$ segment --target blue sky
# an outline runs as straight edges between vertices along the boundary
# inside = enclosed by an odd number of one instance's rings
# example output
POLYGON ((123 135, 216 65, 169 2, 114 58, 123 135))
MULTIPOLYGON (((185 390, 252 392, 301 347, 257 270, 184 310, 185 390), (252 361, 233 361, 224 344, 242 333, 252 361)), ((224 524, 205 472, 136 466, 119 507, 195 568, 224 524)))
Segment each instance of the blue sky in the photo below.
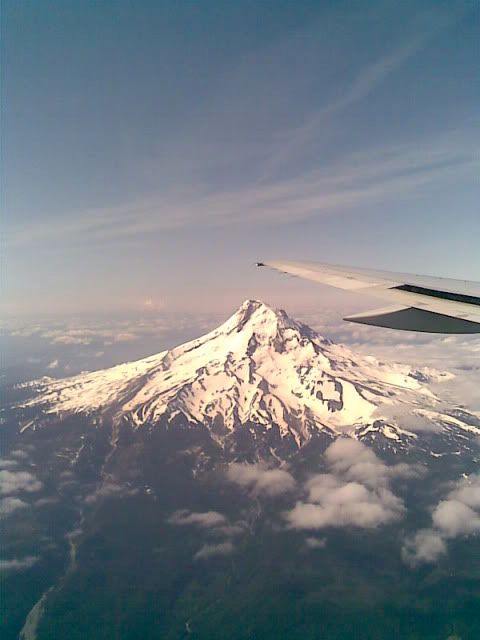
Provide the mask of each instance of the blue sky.
POLYGON ((2 6, 4 230, 3 285, 6 292, 4 310, 10 314, 135 311, 144 307, 188 311, 230 311, 246 297, 259 297, 295 310, 343 300, 342 295, 253 269, 255 260, 273 258, 306 259, 480 280, 479 84, 478 2, 284 2, 208 2, 46 2, 5 0, 2 6))

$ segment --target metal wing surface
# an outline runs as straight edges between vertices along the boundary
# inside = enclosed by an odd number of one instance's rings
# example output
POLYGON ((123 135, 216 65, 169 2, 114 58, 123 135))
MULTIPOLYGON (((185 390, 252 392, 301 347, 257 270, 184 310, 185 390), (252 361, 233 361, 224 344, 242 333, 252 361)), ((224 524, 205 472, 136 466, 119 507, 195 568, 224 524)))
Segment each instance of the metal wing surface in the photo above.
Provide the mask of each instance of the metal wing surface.
POLYGON ((257 266, 268 267, 278 271, 309 280, 339 288, 383 299, 390 303, 388 307, 345 317, 348 321, 389 328, 423 332, 460 334, 467 333, 480 333, 480 283, 467 281, 408 274, 331 265, 312 262, 297 262, 271 261, 257 263, 257 266))

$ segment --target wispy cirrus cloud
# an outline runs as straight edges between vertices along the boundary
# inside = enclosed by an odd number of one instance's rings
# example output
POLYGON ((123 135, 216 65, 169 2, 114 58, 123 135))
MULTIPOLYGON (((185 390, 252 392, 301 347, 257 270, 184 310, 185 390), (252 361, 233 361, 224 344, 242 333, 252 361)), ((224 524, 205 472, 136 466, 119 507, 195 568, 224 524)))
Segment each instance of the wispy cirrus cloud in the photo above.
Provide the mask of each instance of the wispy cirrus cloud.
MULTIPOLYGON (((208 11, 199 16, 201 37, 194 66, 200 73, 184 73, 175 47, 164 46, 169 39, 159 38, 146 58, 158 47, 166 77, 161 81, 141 74, 119 84, 126 100, 117 100, 111 91, 100 111, 80 110, 76 128, 68 127, 69 118, 51 121, 49 101, 30 99, 45 122, 40 139, 28 135, 12 156, 10 198, 6 234, 9 257, 9 306, 15 309, 55 308, 59 296, 65 309, 111 308, 119 297, 126 308, 137 308, 139 287, 146 302, 162 287, 162 295, 187 294, 202 253, 203 284, 196 295, 204 301, 215 280, 231 292, 243 276, 238 264, 252 264, 259 246, 311 257, 322 251, 328 259, 361 261, 372 255, 370 244, 379 240, 376 258, 406 253, 394 232, 402 227, 408 232, 418 223, 431 231, 429 250, 452 231, 470 229, 475 225, 478 166, 474 50, 465 13, 471 3, 461 0, 452 5, 379 2, 357 7, 319 6, 295 11, 295 20, 286 20, 285 7, 273 16, 268 10, 254 31, 243 11, 226 56, 216 48, 218 21, 211 25, 208 11), (220 275, 212 258, 223 251, 225 268, 220 275), (47 167, 44 158, 46 139, 51 157, 47 167), (33 295, 26 295, 34 280, 39 282, 33 295), (128 102, 140 93, 145 100, 128 102), (459 44, 452 56, 452 42, 459 44)), ((424 255, 423 232, 408 234, 410 254, 424 255)), ((77 104, 74 81, 57 89, 66 99, 59 105, 77 104)), ((455 265, 472 253, 459 242, 448 255, 455 265)), ((13 56, 28 75, 28 63, 23 56, 13 56)), ((91 58, 79 54, 80 67, 91 58)), ((473 243, 474 231, 466 237, 467 245, 473 243)), ((80 336, 65 344, 79 344, 80 336)))
POLYGON ((297 153, 306 145, 310 145, 322 132, 322 126, 339 116, 342 111, 364 99, 385 80, 423 47, 438 29, 439 25, 430 32, 417 35, 358 70, 350 81, 343 88, 339 95, 330 101, 308 117, 302 125, 284 132, 278 136, 281 146, 267 163, 271 171, 285 163, 293 153, 297 153))
MULTIPOLYGON (((351 145, 336 153, 335 130, 343 130, 343 113, 367 98, 461 15, 463 9, 426 11, 407 21, 403 39, 396 38, 365 58, 355 55, 355 43, 350 51, 342 50, 333 41, 322 47, 317 24, 244 58, 231 72, 214 95, 214 102, 223 105, 222 114, 204 115, 189 133, 189 140, 179 140, 170 151, 172 157, 180 156, 189 169, 156 193, 150 192, 132 200, 123 197, 116 204, 78 209, 53 219, 30 220, 10 229, 9 241, 13 247, 34 243, 49 243, 56 239, 79 246, 90 241, 112 241, 158 232, 201 226, 219 227, 242 224, 259 225, 288 222, 340 211, 416 189, 427 184, 476 171, 474 134, 468 127, 419 138, 417 134, 400 143, 394 139, 381 145, 351 145), (303 112, 282 76, 265 83, 265 76, 289 50, 294 55, 298 50, 303 51, 299 61, 302 78, 321 83, 324 74, 332 96, 320 100, 304 114, 300 124, 291 124, 297 114, 303 112), (270 85, 273 94, 280 89, 286 102, 297 103, 287 126, 265 116, 265 107, 257 103, 252 105, 248 95, 262 92, 270 85), (241 133, 250 133, 248 122, 239 123, 237 136, 218 136, 218 132, 237 130, 227 115, 238 112, 250 113, 253 121, 263 122, 262 135, 244 144, 241 133), (217 173, 227 163, 233 175, 243 175, 247 164, 254 179, 218 181, 217 173), (353 72, 333 79, 329 68, 332 56, 341 69, 346 64, 353 72), (310 55, 315 55, 320 63, 312 64, 310 55), (261 71, 252 75, 252 65, 261 71), (315 161, 309 158, 313 147, 315 161), (212 117, 221 121, 210 122, 212 117)), ((342 21, 333 13, 331 28, 342 33, 342 21)))
POLYGON ((67 243, 80 244, 90 241, 110 241, 169 230, 205 226, 282 224, 315 216, 340 212, 398 194, 404 194, 426 185, 458 176, 475 175, 479 165, 472 136, 465 132, 454 132, 441 138, 427 139, 410 144, 405 143, 374 149, 346 153, 343 157, 313 170, 309 170, 294 178, 276 179, 234 188, 200 184, 178 189, 173 193, 153 196, 111 207, 87 210, 58 219, 29 222, 27 226, 13 227, 9 235, 10 246, 20 246, 32 243, 50 242, 55 238, 67 243))

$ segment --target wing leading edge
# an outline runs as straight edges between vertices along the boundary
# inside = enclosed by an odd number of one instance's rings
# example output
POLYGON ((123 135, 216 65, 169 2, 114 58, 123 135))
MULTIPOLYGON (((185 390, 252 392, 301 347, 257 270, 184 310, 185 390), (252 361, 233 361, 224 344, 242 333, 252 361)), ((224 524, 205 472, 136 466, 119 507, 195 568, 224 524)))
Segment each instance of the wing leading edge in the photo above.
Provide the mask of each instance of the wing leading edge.
POLYGON ((337 266, 308 262, 287 262, 273 261, 256 263, 258 267, 269 267, 280 272, 335 287, 384 299, 394 306, 345 317, 347 321, 382 327, 423 332, 460 334, 471 333, 480 333, 480 283, 442 278, 337 266))

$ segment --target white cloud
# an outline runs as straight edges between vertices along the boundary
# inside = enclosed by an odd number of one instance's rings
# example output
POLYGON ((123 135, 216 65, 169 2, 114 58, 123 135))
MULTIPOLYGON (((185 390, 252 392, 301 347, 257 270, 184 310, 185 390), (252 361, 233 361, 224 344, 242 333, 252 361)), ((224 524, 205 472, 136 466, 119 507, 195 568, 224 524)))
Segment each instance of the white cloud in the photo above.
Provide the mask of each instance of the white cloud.
POLYGON ((40 500, 35 501, 34 506, 37 507, 42 507, 47 505, 56 504, 60 501, 59 500, 58 498, 54 496, 50 496, 52 497, 47 497, 39 499, 40 500))
POLYGON ((17 498, 11 497, 7 497, 0 500, 0 514, 7 515, 17 510, 25 508, 29 506, 26 502, 17 498))
POLYGON ((174 513, 168 520, 169 524, 180 525, 196 525, 202 528, 211 528, 226 525, 228 520, 221 514, 215 511, 201 512, 189 512, 185 510, 181 510, 174 513))
POLYGON ((206 544, 196 553, 194 557, 196 560, 209 558, 213 556, 219 556, 230 555, 234 550, 234 546, 231 542, 226 542, 214 545, 210 544, 206 544))
POLYGON ((28 454, 25 450, 17 449, 15 450, 10 451, 9 455, 14 458, 20 459, 24 459, 28 458, 28 454))
POLYGON ((9 560, 0 560, 0 572, 15 572, 30 568, 39 561, 40 558, 37 556, 28 556, 21 558, 16 558, 9 560))
POLYGON ((49 369, 55 369, 59 367, 59 361, 60 360, 56 359, 52 361, 47 365, 48 370, 49 369))
POLYGON ((51 342, 51 344, 76 345, 87 345, 91 343, 91 340, 88 338, 82 338, 66 335, 62 336, 55 337, 51 342))
POLYGON ((457 500, 472 508, 480 510, 480 474, 464 478, 463 478, 458 482, 456 488, 449 494, 449 498, 457 500))
POLYGON ((402 501, 389 490, 384 488, 374 491, 361 484, 354 482, 345 483, 332 475, 313 480, 310 486, 309 497, 310 502, 306 503, 299 502, 293 509, 286 514, 287 520, 292 528, 303 529, 319 529, 327 527, 339 527, 354 526, 362 528, 375 528, 381 525, 397 520, 402 516, 404 509, 402 501))
POLYGON ((410 478, 416 476, 420 471, 419 467, 413 467, 404 463, 388 466, 379 459, 373 451, 360 442, 347 438, 339 438, 325 451, 325 456, 333 472, 343 474, 346 478, 361 482, 371 487, 386 486, 392 478, 410 478))
MULTIPOLYGON (((205 186, 205 182, 178 186, 177 192, 148 197, 114 206, 84 211, 81 216, 67 216, 50 224, 31 223, 28 231, 13 228, 10 235, 12 244, 23 245, 34 240, 38 243, 57 238, 65 240, 74 237, 86 243, 93 238, 110 240, 199 225, 215 227, 234 225, 282 224, 339 211, 413 191, 430 183, 434 183, 459 175, 475 177, 478 169, 471 132, 456 132, 436 136, 418 142, 414 140, 362 152, 352 151, 328 164, 285 179, 270 176, 278 160, 277 150, 265 149, 264 157, 273 151, 270 158, 259 169, 264 179, 246 186, 219 189, 216 185, 205 186)), ((283 142, 276 147, 282 155, 287 146, 283 142)))
POLYGON ((347 108, 364 99, 381 83, 391 74, 417 52, 427 42, 428 34, 424 32, 421 36, 416 36, 360 69, 348 84, 344 87, 340 97, 333 99, 311 116, 301 127, 290 130, 281 135, 282 146, 269 163, 270 167, 274 168, 291 156, 292 152, 298 151, 313 140, 317 138, 324 128, 327 121, 331 123, 332 119, 347 108))
POLYGON ((138 339, 138 337, 136 334, 129 332, 120 332, 122 333, 118 333, 115 337, 115 342, 128 342, 133 341, 138 339))
POLYGON ((393 406, 386 404, 380 404, 374 413, 374 418, 390 421, 399 426, 415 433, 420 432, 437 432, 441 430, 441 425, 435 423, 427 415, 423 415, 420 410, 415 410, 406 404, 397 404, 393 406))
POLYGON ((109 481, 102 484, 102 486, 92 493, 86 496, 84 500, 86 504, 93 504, 101 499, 108 498, 120 498, 133 495, 138 492, 137 490, 126 487, 110 481, 109 481))
POLYGON ((43 486, 41 482, 31 473, 22 471, 20 472, 16 472, 5 470, 0 470, 0 495, 7 495, 21 491, 30 492, 35 492, 41 490, 43 486))
POLYGON ((311 549, 316 549, 325 548, 327 541, 325 538, 307 537, 305 541, 306 546, 311 549))
POLYGON ((237 523, 235 524, 215 527, 215 528, 210 530, 210 533, 215 536, 233 537, 245 533, 245 525, 242 523, 237 523))
POLYGON ((0 469, 7 469, 14 468, 18 466, 18 462, 15 460, 6 459, 4 458, 5 459, 0 459, 0 469))
POLYGON ((402 500, 393 494, 389 487, 389 483, 393 477, 411 477, 412 469, 407 465, 395 465, 389 468, 365 444, 349 439, 338 439, 325 451, 325 458, 331 472, 312 476, 305 485, 308 501, 298 502, 294 508, 283 515, 292 528, 311 530, 333 527, 347 527, 374 528, 400 519, 405 511, 402 500))
POLYGON ((480 531, 480 515, 467 505, 457 500, 444 500, 439 503, 432 515, 432 521, 435 526, 445 537, 450 538, 456 537, 460 535, 467 535, 480 531))
POLYGON ((405 562, 411 566, 415 566, 419 564, 435 562, 438 558, 446 553, 446 545, 444 540, 438 532, 431 529, 424 529, 419 531, 412 537, 406 539, 402 549, 402 557, 405 562))
POLYGON ((277 496, 289 492, 295 488, 295 481, 293 477, 289 472, 279 469, 268 469, 264 464, 232 463, 227 470, 227 477, 231 482, 243 487, 253 490, 255 493, 270 496, 277 496))
POLYGON ((419 564, 433 562, 446 552, 446 541, 452 538, 472 535, 480 532, 480 473, 459 480, 453 490, 442 500, 436 505, 432 512, 432 527, 420 531, 414 536, 406 539, 402 552, 404 560, 413 567, 419 564))

